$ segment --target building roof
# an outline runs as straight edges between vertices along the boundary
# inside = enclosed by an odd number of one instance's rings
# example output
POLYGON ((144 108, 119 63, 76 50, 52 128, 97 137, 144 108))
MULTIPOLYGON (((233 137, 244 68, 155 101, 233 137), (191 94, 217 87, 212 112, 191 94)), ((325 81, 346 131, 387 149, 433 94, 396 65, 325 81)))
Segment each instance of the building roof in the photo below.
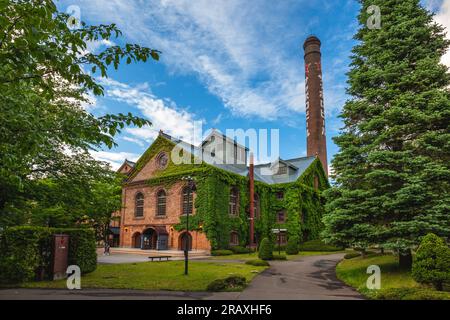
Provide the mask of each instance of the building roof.
MULTIPOLYGON (((287 165, 292 170, 287 170, 287 174, 276 174, 273 170, 274 163, 259 164, 254 166, 254 174, 255 180, 268 184, 274 184, 294 182, 300 177, 313 162, 317 158, 313 156, 282 160, 280 157, 277 162, 287 165)), ((217 168, 242 176, 247 176, 249 172, 249 169, 247 165, 237 164, 231 164, 217 163, 214 158, 206 154, 202 154, 202 149, 193 145, 171 136, 160 131, 161 136, 173 142, 179 146, 184 150, 192 154, 197 157, 203 157, 203 161, 217 168)))

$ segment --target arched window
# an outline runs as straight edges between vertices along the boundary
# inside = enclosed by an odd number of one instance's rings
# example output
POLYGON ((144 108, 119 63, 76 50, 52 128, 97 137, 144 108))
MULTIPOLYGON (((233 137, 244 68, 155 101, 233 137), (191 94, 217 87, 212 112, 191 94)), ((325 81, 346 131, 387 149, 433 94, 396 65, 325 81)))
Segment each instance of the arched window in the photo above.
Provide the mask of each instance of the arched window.
POLYGON ((233 187, 230 191, 229 208, 229 214, 233 216, 237 216, 238 214, 238 192, 237 188, 233 187))
POLYGON ((259 218, 260 216, 260 202, 259 195, 255 193, 254 196, 254 218, 259 218))
POLYGON ((143 217, 144 213, 144 195, 140 192, 138 192, 135 197, 135 216, 138 217, 143 217))
POLYGON ((183 188, 182 193, 182 213, 183 215, 192 214, 193 208, 193 193, 189 186, 187 186, 183 188))
POLYGON ((159 190, 157 194, 157 216, 165 216, 166 214, 166 192, 163 190, 159 190))
POLYGON ((239 237, 237 232, 234 231, 230 233, 230 240, 229 245, 231 246, 235 246, 239 245, 239 237))

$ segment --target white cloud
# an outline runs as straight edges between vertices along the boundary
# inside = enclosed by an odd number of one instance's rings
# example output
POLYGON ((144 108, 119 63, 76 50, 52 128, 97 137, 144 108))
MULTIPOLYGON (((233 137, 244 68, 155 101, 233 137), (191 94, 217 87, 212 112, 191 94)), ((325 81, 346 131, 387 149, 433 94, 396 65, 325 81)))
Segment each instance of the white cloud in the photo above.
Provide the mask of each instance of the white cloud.
POLYGON ((244 0, 211 1, 207 0, 154 0, 150 1, 106 0, 80 1, 83 15, 102 23, 116 22, 129 39, 150 47, 159 49, 163 52, 161 61, 173 71, 198 75, 210 92, 218 96, 234 115, 247 117, 256 116, 266 119, 273 119, 304 111, 304 76, 302 64, 302 51, 300 44, 309 31, 309 24, 313 23, 306 15, 303 21, 285 19, 291 13, 293 5, 301 8, 302 2, 280 2, 275 4, 271 1, 254 3, 244 0))
POLYGON ((146 145, 141 140, 134 138, 126 136, 125 136, 121 138, 123 139, 123 140, 134 143, 140 146, 140 147, 144 147, 146 145))
POLYGON ((133 161, 137 161, 139 157, 139 155, 134 153, 124 152, 117 152, 97 151, 90 151, 91 154, 94 159, 110 163, 113 170, 117 170, 122 164, 125 160, 126 159, 133 161))
POLYGON ((133 138, 123 138, 129 141, 135 142, 136 138, 150 142, 157 137, 159 130, 163 130, 166 133, 189 142, 198 143, 197 137, 194 137, 194 124, 197 119, 195 115, 181 108, 177 107, 175 103, 169 99, 161 99, 152 94, 147 83, 132 86, 110 79, 99 79, 100 83, 105 87, 105 97, 126 103, 139 109, 143 115, 152 122, 152 126, 147 126, 139 128, 126 128, 125 132, 135 137, 133 138))
MULTIPOLYGON (((443 0, 434 18, 436 22, 437 22, 446 28, 447 35, 447 39, 450 39, 450 0, 443 0)), ((441 59, 442 63, 449 67, 450 67, 450 50, 448 50, 446 54, 441 59)), ((429 6, 436 7, 435 1, 429 0, 429 6)))

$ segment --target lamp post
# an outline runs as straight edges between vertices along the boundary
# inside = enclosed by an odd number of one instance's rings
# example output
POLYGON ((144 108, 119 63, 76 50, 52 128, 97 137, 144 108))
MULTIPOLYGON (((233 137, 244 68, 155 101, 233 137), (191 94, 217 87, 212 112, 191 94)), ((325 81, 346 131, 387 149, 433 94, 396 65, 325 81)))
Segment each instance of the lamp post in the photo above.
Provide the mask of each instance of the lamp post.
POLYGON ((186 217, 186 223, 185 244, 184 249, 185 263, 185 269, 184 274, 188 276, 188 262, 189 242, 189 202, 191 197, 191 193, 196 191, 196 185, 194 179, 190 176, 186 176, 188 177, 183 177, 182 180, 186 180, 188 189, 187 191, 188 193, 186 217))

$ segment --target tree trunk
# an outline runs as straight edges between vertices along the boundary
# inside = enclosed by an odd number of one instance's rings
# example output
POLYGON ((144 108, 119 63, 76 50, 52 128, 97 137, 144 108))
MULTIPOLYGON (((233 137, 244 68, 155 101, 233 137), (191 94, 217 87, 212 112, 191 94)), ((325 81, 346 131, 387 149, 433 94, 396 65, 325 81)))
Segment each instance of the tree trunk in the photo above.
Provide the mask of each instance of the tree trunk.
POLYGON ((412 266, 412 254, 410 249, 406 249, 408 250, 400 251, 399 254, 399 265, 401 269, 406 269, 410 270, 412 266))
POLYGON ((380 253, 383 254, 385 253, 384 249, 382 246, 380 249, 380 253))

